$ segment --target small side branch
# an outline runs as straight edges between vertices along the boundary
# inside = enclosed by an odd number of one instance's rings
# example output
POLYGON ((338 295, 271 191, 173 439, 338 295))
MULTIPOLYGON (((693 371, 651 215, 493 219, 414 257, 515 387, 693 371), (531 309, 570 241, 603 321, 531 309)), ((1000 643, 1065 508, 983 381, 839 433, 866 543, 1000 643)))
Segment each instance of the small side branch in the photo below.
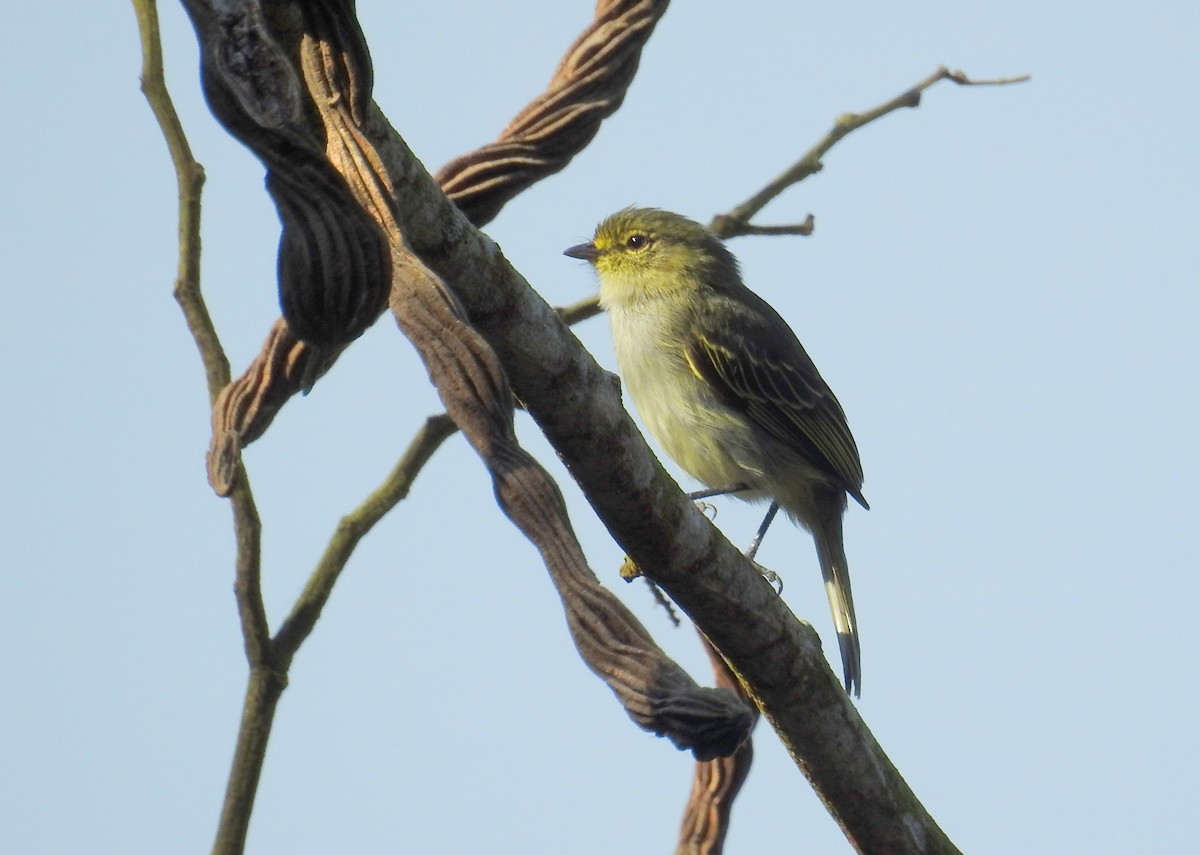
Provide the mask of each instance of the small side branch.
POLYGON ((896 97, 862 113, 844 113, 836 119, 832 128, 795 163, 763 188, 727 213, 716 216, 710 225, 711 231, 724 238, 749 234, 809 234, 812 230, 812 216, 801 226, 757 227, 749 225, 750 221, 764 207, 787 189, 823 169, 822 159, 834 145, 851 133, 899 109, 918 107, 924 91, 940 81, 947 80, 963 86, 997 86, 1014 84, 1030 80, 1029 75, 975 81, 961 71, 952 71, 942 65, 927 77, 896 97))
MULTIPOLYGON (((810 213, 803 222, 796 224, 766 226, 754 225, 750 221, 764 207, 787 189, 823 169, 822 157, 848 134, 896 110, 919 107, 922 93, 940 80, 947 80, 965 86, 997 86, 1014 84, 1030 80, 1028 75, 974 81, 961 71, 952 71, 942 66, 926 78, 896 97, 862 113, 846 113, 836 119, 833 128, 820 139, 797 161, 783 173, 729 212, 715 215, 708 225, 709 230, 723 239, 746 235, 810 235, 814 229, 815 219, 810 213)), ((593 296, 557 310, 564 321, 569 325, 583 321, 600 313, 597 297, 593 296)))
POLYGON ((398 463, 382 484, 364 500, 360 506, 342 518, 302 592, 275 637, 277 653, 285 667, 311 632, 332 592, 334 585, 361 539, 393 508, 408 495, 419 472, 445 440, 456 432, 457 428, 450 416, 444 413, 429 417, 414 437, 398 463))

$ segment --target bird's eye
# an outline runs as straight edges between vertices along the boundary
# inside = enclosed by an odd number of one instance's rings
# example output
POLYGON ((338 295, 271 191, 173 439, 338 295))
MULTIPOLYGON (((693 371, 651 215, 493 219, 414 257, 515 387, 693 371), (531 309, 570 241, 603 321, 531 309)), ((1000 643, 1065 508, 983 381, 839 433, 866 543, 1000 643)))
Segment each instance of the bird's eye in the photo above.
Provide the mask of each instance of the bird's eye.
POLYGON ((640 233, 636 233, 629 236, 626 241, 626 247, 631 250, 639 250, 643 249, 649 245, 650 239, 647 235, 640 233))

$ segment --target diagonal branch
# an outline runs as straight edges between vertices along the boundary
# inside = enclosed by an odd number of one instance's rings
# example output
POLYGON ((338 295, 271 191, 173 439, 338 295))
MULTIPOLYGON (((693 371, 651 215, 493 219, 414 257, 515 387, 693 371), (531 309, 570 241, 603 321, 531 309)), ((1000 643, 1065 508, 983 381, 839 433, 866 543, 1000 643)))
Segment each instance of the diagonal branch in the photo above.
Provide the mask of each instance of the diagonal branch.
POLYGON ((508 264, 491 240, 471 229, 382 116, 375 113, 366 130, 388 169, 398 215, 412 250, 454 291, 474 324, 500 356, 514 390, 562 458, 619 545, 687 613, 729 661, 800 767, 855 845, 864 851, 947 853, 956 851, 898 774, 853 707, 829 667, 813 628, 799 622, 745 558, 692 506, 654 458, 621 405, 617 389, 535 291, 508 264))
MULTIPOLYGON (((545 91, 532 100, 507 126, 496 141, 450 162, 438 172, 438 182, 477 227, 488 223, 512 197, 539 180, 559 171, 593 139, 603 120, 619 107, 640 61, 640 53, 667 6, 667 0, 599 0, 593 19, 565 54, 545 91)), ((229 495, 240 450, 263 434, 283 405, 298 391, 306 390, 334 363, 342 348, 306 342, 281 318, 272 328, 260 352, 244 374, 222 389, 213 407, 213 431, 209 454, 209 481, 218 495, 229 495)))
MULTIPOLYGON (((767 226, 751 224, 750 220, 765 206, 789 188, 823 169, 823 156, 850 133, 902 108, 915 108, 920 105, 921 93, 941 80, 948 80, 964 86, 1002 86, 1028 81, 1029 75, 975 81, 961 71, 951 71, 942 66, 902 94, 862 113, 846 113, 836 119, 833 128, 823 136, 788 169, 749 198, 725 213, 715 215, 708 224, 709 231, 724 239, 747 235, 810 235, 814 228, 814 218, 811 214, 800 224, 767 226)), ((592 296, 560 310, 566 323, 573 324, 600 313, 597 296, 592 296)))
MULTIPOLYGON (((752 716, 731 692, 701 688, 662 653, 625 607, 593 579, 571 530, 556 486, 516 443, 512 430, 512 394, 491 348, 461 319, 459 306, 436 278, 407 254, 393 215, 393 187, 377 153, 361 131, 369 101, 370 61, 349 4, 294 4, 266 16, 256 2, 211 5, 201 0, 184 0, 201 42, 203 79, 211 107, 229 130, 253 148, 268 166, 268 184, 283 221, 280 280, 288 323, 272 332, 285 358, 267 360, 258 376, 311 383, 361 325, 380 276, 390 276, 397 319, 416 343, 455 421, 462 426, 492 472, 501 506, 539 547, 563 600, 573 638, 589 666, 605 679, 637 722, 705 758, 730 753, 744 737, 752 716), (295 325, 312 333, 321 350, 307 359, 299 355, 305 344, 285 334, 295 325), (376 260, 380 240, 391 248, 385 263, 376 260)), ((391 484, 346 520, 276 640, 265 639, 266 618, 243 621, 252 668, 240 734, 216 845, 218 853, 242 850, 276 703, 286 683, 286 666, 312 627, 358 537, 397 500, 391 484)), ((255 425, 220 425, 216 415, 230 410, 217 405, 213 419, 218 443, 210 455, 210 471, 220 474, 235 507, 257 524, 238 450, 255 425)), ((249 545, 246 565, 253 568, 253 591, 243 585, 239 560, 239 604, 259 604, 257 528, 246 535, 239 527, 239 542, 249 545)), ((415 475, 425 451, 418 450, 405 470, 415 475)), ((434 424, 432 445, 449 429, 434 424)))
POLYGON ((362 502, 359 507, 341 519, 323 554, 288 616, 283 622, 275 637, 279 657, 285 668, 314 627, 338 578, 361 539, 394 507, 406 498, 417 475, 443 442, 458 429, 445 413, 428 418, 411 441, 408 448, 385 481, 362 502))
MULTIPOLYGON (((812 229, 809 223, 805 232, 771 231, 771 227, 750 227, 749 222, 764 207, 788 188, 823 169, 822 159, 834 145, 851 133, 890 113, 903 108, 915 108, 920 105, 922 93, 939 81, 948 80, 960 85, 983 86, 999 86, 1028 81, 1029 75, 978 81, 968 78, 963 71, 951 71, 942 65, 927 77, 896 97, 861 113, 844 113, 836 119, 832 128, 794 164, 748 199, 736 206, 729 213, 716 216, 709 227, 714 233, 723 238, 746 234, 795 233, 807 234, 812 229)), ((785 230, 797 227, 781 227, 785 230)))

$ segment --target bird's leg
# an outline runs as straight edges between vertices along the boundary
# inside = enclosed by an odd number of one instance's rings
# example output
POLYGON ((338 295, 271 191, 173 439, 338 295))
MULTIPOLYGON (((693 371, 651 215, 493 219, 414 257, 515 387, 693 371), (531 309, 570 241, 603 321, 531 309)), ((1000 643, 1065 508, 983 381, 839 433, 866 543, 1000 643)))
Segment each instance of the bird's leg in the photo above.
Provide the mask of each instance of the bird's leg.
POLYGON ((750 545, 745 552, 746 557, 750 560, 769 583, 776 588, 777 594, 782 594, 782 579, 773 571, 757 563, 754 559, 764 537, 779 509, 778 502, 773 501, 766 514, 750 545))
POLYGON ((776 515, 779 509, 779 503, 773 501, 770 506, 765 516, 750 545, 745 552, 746 557, 753 560, 767 531, 776 515))
POLYGON ((750 489, 749 485, 742 483, 737 483, 718 488, 710 488, 689 493, 685 496, 690 500, 695 501, 716 496, 725 495, 744 491, 750 489))
MULTIPOLYGON (((773 501, 770 506, 765 517, 745 554, 769 583, 776 588, 777 593, 782 594, 782 579, 773 571, 757 563, 754 559, 765 534, 771 524, 779 509, 779 504, 773 501)), ((750 485, 743 483, 736 483, 718 488, 710 488, 693 492, 686 494, 689 500, 696 501, 716 496, 732 494, 751 489, 750 485)))

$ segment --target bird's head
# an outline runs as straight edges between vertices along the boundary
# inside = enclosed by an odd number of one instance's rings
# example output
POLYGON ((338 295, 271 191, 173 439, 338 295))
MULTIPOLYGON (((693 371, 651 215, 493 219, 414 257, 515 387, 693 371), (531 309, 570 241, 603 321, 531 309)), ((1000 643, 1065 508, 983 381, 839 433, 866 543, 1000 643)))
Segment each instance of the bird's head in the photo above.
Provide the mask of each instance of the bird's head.
POLYGON ((628 304, 656 297, 678 296, 707 287, 719 288, 722 282, 738 281, 736 261, 720 240, 698 223, 680 215, 658 209, 630 207, 617 212, 599 224, 591 241, 565 250, 567 256, 588 260, 599 274, 601 302, 607 305, 628 304))

